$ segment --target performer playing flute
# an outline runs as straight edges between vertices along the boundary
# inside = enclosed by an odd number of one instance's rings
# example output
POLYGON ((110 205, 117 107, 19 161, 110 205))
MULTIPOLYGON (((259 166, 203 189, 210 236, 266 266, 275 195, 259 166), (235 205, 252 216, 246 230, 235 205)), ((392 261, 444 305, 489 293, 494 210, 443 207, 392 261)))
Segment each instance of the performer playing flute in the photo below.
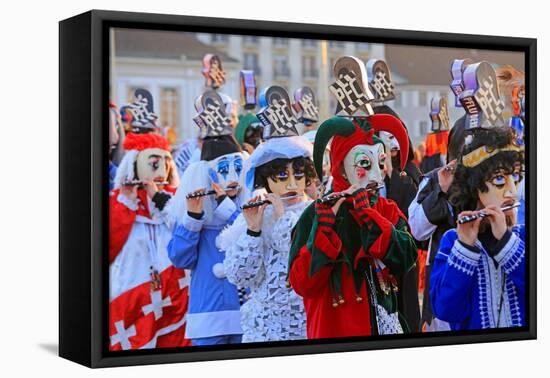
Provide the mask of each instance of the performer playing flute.
POLYGON ((398 302, 399 288, 397 283, 402 275, 412 267, 416 259, 416 247, 409 232, 405 217, 394 202, 379 196, 377 192, 368 191, 365 187, 373 182, 382 183, 382 171, 386 155, 382 141, 374 135, 374 131, 387 131, 395 135, 401 146, 401 167, 405 165, 408 148, 407 134, 401 122, 393 116, 385 114, 373 114, 369 103, 373 98, 368 89, 364 63, 353 57, 342 57, 335 63, 334 71, 337 81, 329 88, 338 100, 337 117, 324 121, 317 131, 314 147, 314 162, 318 175, 322 175, 322 159, 326 144, 332 139, 330 152, 333 181, 332 187, 335 192, 345 191, 353 196, 349 198, 342 198, 333 205, 316 202, 305 210, 296 226, 291 252, 289 274, 291 286, 303 297, 307 318, 307 338, 341 337, 401 333, 409 329, 399 314, 398 302))
MULTIPOLYGON (((224 268, 230 282, 250 289, 249 299, 241 308, 241 324, 243 328, 243 342, 271 341, 304 339, 306 335, 305 313, 302 299, 287 284, 286 276, 291 242, 291 231, 309 202, 304 191, 306 187, 316 176, 311 158, 312 150, 311 144, 304 138, 298 135, 296 128, 297 121, 290 108, 290 103, 287 92, 282 87, 272 86, 265 91, 265 98, 277 98, 276 103, 267 103, 261 112, 265 130, 270 133, 266 135, 267 141, 258 146, 247 162, 249 169, 245 174, 246 186, 249 191, 262 188, 267 191, 266 198, 269 202, 259 206, 245 208, 233 225, 223 232, 218 239, 218 243, 225 252, 224 268), (282 107, 284 111, 274 111, 282 107)), ((259 197, 253 197, 251 201, 257 201, 259 197)))
POLYGON ((222 100, 216 92, 208 90, 197 101, 199 114, 195 119, 200 126, 204 137, 201 153, 201 160, 190 164, 182 177, 182 184, 176 192, 174 213, 177 224, 168 247, 169 256, 175 266, 191 270, 190 299, 187 320, 186 337, 192 339, 192 345, 206 345, 240 343, 242 332, 240 324, 240 306, 237 288, 227 280, 223 268, 224 253, 217 247, 215 241, 222 229, 233 222, 240 213, 241 191, 238 184, 245 157, 233 136, 228 117, 222 100), (214 189, 215 195, 196 195, 214 189))
POLYGON ((488 62, 469 65, 464 73, 466 89, 460 101, 469 103, 466 125, 470 126, 471 135, 467 136, 458 163, 450 189, 450 201, 459 213, 458 219, 479 215, 481 210, 485 217, 480 217, 470 222, 460 223, 444 234, 432 268, 430 296, 434 314, 438 318, 448 322, 452 330, 477 329, 521 326, 525 325, 525 259, 524 226, 516 226, 517 214, 513 206, 517 200, 517 187, 522 180, 523 150, 512 129, 505 125, 502 115, 503 104, 499 94, 494 71, 488 62), (482 88, 478 88, 478 83, 484 83, 482 88))

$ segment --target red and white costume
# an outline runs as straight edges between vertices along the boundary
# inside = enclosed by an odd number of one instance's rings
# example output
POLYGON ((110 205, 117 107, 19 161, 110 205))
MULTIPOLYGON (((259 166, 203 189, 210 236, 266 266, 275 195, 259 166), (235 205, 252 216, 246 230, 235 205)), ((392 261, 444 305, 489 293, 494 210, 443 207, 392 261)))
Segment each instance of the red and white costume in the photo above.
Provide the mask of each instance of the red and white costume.
POLYGON ((109 288, 109 320, 110 350, 144 349, 148 348, 189 346, 191 341, 184 339, 188 297, 189 273, 174 267, 169 258, 166 247, 171 238, 173 223, 168 213, 171 197, 175 192, 175 188, 167 184, 160 192, 166 197, 161 210, 155 202, 150 199, 144 189, 138 189, 136 198, 133 202, 119 190, 125 180, 136 179, 134 165, 138 154, 150 148, 162 149, 168 151, 168 143, 161 136, 150 134, 129 134, 124 144, 127 152, 121 163, 115 179, 115 188, 110 195, 110 234, 109 261, 110 265, 109 288))

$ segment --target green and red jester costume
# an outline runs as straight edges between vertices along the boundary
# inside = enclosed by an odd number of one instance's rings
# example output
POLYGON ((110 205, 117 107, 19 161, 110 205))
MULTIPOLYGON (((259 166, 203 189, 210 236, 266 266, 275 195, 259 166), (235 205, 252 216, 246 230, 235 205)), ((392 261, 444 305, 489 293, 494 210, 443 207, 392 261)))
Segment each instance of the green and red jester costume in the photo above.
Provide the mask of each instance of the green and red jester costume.
MULTIPOLYGON (((341 205, 335 216, 329 204, 322 204, 318 200, 306 209, 295 227, 289 266, 289 276, 291 287, 303 298, 307 317, 307 338, 331 338, 407 332, 408 327, 400 316, 397 306, 399 292, 397 284, 403 274, 414 266, 417 256, 417 249, 410 233, 406 218, 394 202, 364 188, 360 188, 341 205)), ((366 119, 350 119, 334 117, 324 122, 319 128, 314 146, 314 160, 317 173, 322 172, 322 152, 331 138, 331 157, 334 193, 346 190, 350 185, 343 175, 342 162, 349 151, 356 145, 372 145, 382 142, 374 135, 374 131, 384 130, 393 134, 402 146, 408 145, 406 132, 398 119, 388 114, 372 115, 366 119)), ((407 152, 409 148, 401 148, 402 153, 407 152)), ((401 163, 407 160, 401 156, 401 163)))

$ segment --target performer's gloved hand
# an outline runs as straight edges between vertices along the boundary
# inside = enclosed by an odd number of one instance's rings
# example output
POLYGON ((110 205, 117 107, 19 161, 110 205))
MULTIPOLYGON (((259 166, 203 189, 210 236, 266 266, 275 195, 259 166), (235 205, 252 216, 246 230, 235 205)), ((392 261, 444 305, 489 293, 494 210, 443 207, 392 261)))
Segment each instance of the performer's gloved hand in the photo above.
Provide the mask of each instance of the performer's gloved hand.
POLYGON ((321 203, 317 200, 315 203, 315 210, 317 217, 318 223, 320 228, 325 228, 332 229, 336 221, 336 216, 330 204, 325 203, 321 203))
POLYGON ((354 201, 354 207, 355 211, 359 214, 359 217, 364 224, 370 221, 372 221, 377 224, 381 228, 390 227, 392 223, 388 220, 375 209, 370 206, 369 192, 366 188, 360 188, 353 192, 352 196, 354 201))
POLYGON ((352 193, 352 197, 354 202, 354 206, 355 210, 360 212, 364 209, 370 208, 369 195, 369 191, 365 188, 359 188, 352 193))

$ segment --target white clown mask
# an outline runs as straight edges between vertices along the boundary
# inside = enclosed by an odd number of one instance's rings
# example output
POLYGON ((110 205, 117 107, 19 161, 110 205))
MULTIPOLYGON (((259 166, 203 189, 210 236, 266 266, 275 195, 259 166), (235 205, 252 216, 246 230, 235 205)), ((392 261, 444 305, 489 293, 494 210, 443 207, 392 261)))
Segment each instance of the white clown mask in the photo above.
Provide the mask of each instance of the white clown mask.
POLYGON ((160 183, 168 182, 171 166, 171 153, 165 150, 158 148, 149 148, 141 151, 139 153, 136 160, 136 169, 137 177, 141 182, 154 181, 160 183))
POLYGON ((380 137, 384 142, 389 147, 391 151, 396 151, 400 150, 400 146, 398 141, 397 140, 393 135, 389 133, 384 131, 380 131, 380 137))
POLYGON ((208 162, 210 179, 219 185, 223 188, 231 187, 237 185, 243 168, 243 154, 237 151, 236 153, 226 154, 208 162))
POLYGON ((383 145, 380 142, 373 145, 358 145, 354 147, 349 151, 344 159, 343 165, 345 175, 349 183, 363 188, 372 183, 382 184, 383 180, 383 174, 386 156, 383 145))

